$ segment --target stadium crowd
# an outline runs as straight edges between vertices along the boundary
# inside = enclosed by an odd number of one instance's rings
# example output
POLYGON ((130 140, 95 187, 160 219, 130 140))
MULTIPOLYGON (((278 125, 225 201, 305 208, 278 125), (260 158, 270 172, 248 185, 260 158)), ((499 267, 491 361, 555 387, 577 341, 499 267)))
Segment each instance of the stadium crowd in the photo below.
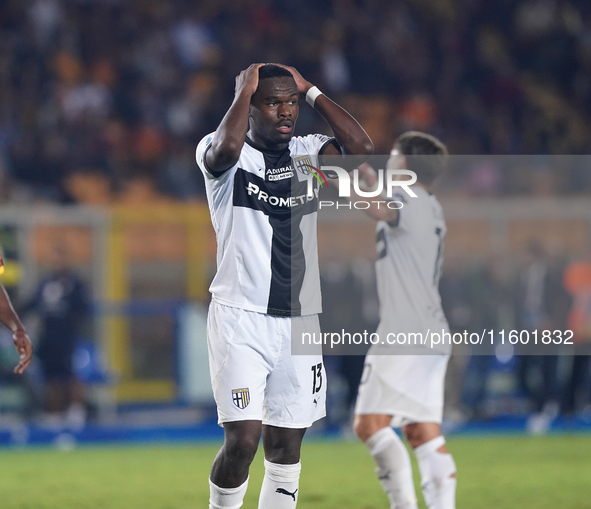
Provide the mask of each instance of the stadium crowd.
MULTIPOLYGON (((364 125, 379 152, 388 154, 394 137, 410 128, 432 133, 447 143, 451 154, 591 154, 591 3, 583 0, 454 0, 434 2, 427 0, 304 0, 296 3, 273 0, 134 1, 114 0, 6 0, 0 3, 0 204, 46 201, 107 204, 126 199, 152 198, 202 201, 205 189, 195 165, 195 143, 216 127, 233 98, 234 76, 253 62, 279 62, 293 65, 309 80, 346 107, 364 125)), ((478 196, 534 195, 539 196, 591 194, 591 169, 582 163, 558 168, 539 160, 539 164, 522 166, 517 172, 491 163, 452 172, 441 192, 478 196)), ((480 330, 518 321, 507 308, 518 282, 518 270, 506 277, 494 260, 479 267, 461 266, 455 273, 453 259, 447 265, 442 289, 452 327, 480 330)), ((560 378, 560 392, 551 397, 570 413, 588 405, 588 357, 582 367, 575 363, 554 369, 549 376, 560 378), (586 385, 576 401, 574 386, 586 385)), ((467 366, 468 389, 461 394, 462 404, 477 416, 492 358, 485 357, 467 366)), ((326 125, 304 105, 298 122, 300 132, 326 131, 326 125)), ((530 395, 533 410, 544 410, 538 386, 530 395)), ((360 376, 359 368, 344 360, 345 371, 360 376)), ((347 406, 356 380, 348 380, 347 406)))
MULTIPOLYGON (((105 203, 122 196, 137 179, 147 182, 158 193, 185 200, 203 197, 203 187, 193 161, 196 142, 215 127, 233 97, 233 76, 256 60, 289 63, 360 118, 380 152, 388 151, 395 135, 410 128, 434 133, 449 145, 451 154, 583 154, 591 151, 591 5, 583 0, 502 0, 495 2, 455 0, 449 2, 366 0, 307 0, 295 3, 266 0, 161 1, 81 0, 6 0, 0 4, 0 194, 1 202, 28 202, 35 199, 105 203), (85 177, 92 184, 91 194, 81 189, 85 177)), ((580 164, 564 171, 542 164, 515 172, 487 164, 459 174, 449 190, 493 195, 511 193, 542 194, 591 192, 591 172, 580 164)), ((300 129, 327 129, 306 108, 301 108, 300 129)))
POLYGON ((483 349, 478 347, 462 368, 461 384, 457 404, 467 416, 477 418, 503 411, 500 392, 513 399, 513 411, 518 410, 520 400, 525 405, 520 409, 535 413, 530 426, 532 431, 543 431, 558 414, 570 416, 576 414, 588 417, 591 410, 591 390, 589 346, 591 316, 588 302, 591 289, 591 250, 581 259, 570 260, 551 254, 541 243, 531 240, 519 262, 492 256, 488 261, 465 268, 461 259, 450 259, 440 285, 443 305, 452 331, 488 331, 517 330, 530 332, 548 330, 573 331, 574 350, 558 349, 558 355, 526 355, 518 348, 505 358, 502 351, 491 347, 483 349), (500 391, 490 381, 492 373, 500 371, 510 375, 511 384, 500 391))

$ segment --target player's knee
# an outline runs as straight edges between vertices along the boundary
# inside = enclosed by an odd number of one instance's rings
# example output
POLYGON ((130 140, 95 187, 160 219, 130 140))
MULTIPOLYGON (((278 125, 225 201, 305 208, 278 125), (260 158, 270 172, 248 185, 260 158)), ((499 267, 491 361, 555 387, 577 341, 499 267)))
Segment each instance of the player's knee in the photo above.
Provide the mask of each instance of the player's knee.
POLYGON ((279 448, 275 448, 265 452, 265 457, 269 462, 277 464, 285 464, 289 465, 298 463, 300 460, 300 447, 281 447, 279 448))
POLYGON ((250 464, 254 458, 259 445, 260 436, 250 433, 238 433, 226 437, 224 444, 224 452, 226 457, 239 464, 250 464))
MULTIPOLYGON (((430 423, 414 423, 403 427, 403 433, 410 446, 414 449, 439 436, 440 436, 440 430, 438 426, 430 423)), ((444 450, 439 452, 445 452, 444 450)))
POLYGON ((423 434, 419 426, 413 425, 408 425, 403 428, 404 435, 410 446, 414 449, 419 446, 423 443, 423 434))
POLYGON ((403 427, 403 432, 407 441, 412 448, 415 449, 429 440, 429 437, 421 427, 420 425, 413 425, 415 424, 403 427))
POLYGON ((301 441, 294 438, 273 443, 271 447, 265 447, 265 458, 272 463, 281 464, 294 464, 300 462, 301 441))
POLYGON ((357 436, 361 441, 365 442, 375 433, 384 426, 380 427, 376 420, 371 417, 373 416, 363 415, 355 415, 353 425, 354 431, 357 436))
POLYGON ((263 441, 265 445, 265 458, 270 462, 278 464, 297 464, 300 460, 300 454, 303 435, 302 431, 293 430, 293 432, 282 430, 279 434, 269 431, 263 435, 263 441))
POLYGON ((367 434, 364 421, 363 416, 355 415, 353 425, 353 429, 356 435, 361 441, 365 442, 369 437, 367 434))
POLYGON ((224 447, 226 456, 234 462, 240 464, 249 465, 253 460, 258 447, 258 442, 256 443, 252 440, 247 440, 243 442, 233 442, 225 445, 224 447))

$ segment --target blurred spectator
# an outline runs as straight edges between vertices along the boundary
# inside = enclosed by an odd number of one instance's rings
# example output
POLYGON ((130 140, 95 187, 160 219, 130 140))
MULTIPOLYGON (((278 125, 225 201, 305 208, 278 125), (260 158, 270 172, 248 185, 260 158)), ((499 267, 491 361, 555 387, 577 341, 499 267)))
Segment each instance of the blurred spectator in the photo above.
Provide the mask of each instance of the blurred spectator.
MULTIPOLYGON (((527 246, 524 265, 521 269, 515 292, 516 330, 542 333, 546 330, 553 331, 566 329, 566 318, 570 302, 563 284, 563 268, 551 265, 545 249, 539 242, 534 240, 527 246)), ((558 374, 558 355, 524 355, 519 355, 518 378, 520 388, 532 403, 536 413, 527 424, 531 432, 538 433, 545 432, 558 414, 560 393, 558 374), (537 369, 539 370, 538 383, 534 381, 537 369)))
MULTIPOLYGON (((364 114, 363 122, 376 138, 378 150, 389 151, 389 142, 381 146, 379 126, 386 115, 389 125, 385 141, 411 126, 442 135, 453 154, 586 153, 591 147, 590 129, 591 119, 591 20, 586 3, 580 0, 504 0, 498 8, 491 3, 457 0, 442 3, 373 1, 305 0, 291 6, 278 0, 196 2, 145 2, 41 0, 0 2, 0 158, 4 172, 3 181, 16 179, 31 188, 23 193, 18 186, 3 186, 14 200, 72 200, 60 183, 72 172, 104 172, 116 187, 128 178, 147 177, 162 185, 160 191, 181 199, 203 197, 202 185, 179 186, 185 169, 169 159, 194 150, 196 141, 215 128, 233 96, 233 77, 254 61, 278 61, 295 65, 307 79, 364 114)), ((589 173, 552 168, 535 177, 533 189, 503 175, 493 166, 481 166, 464 177, 468 187, 478 193, 521 192, 547 194, 559 176, 569 175, 559 192, 591 192, 589 173)), ((302 111, 301 125, 318 122, 302 111)))
MULTIPOLYGON (((471 316, 470 299, 466 282, 467 278, 464 270, 466 261, 461 257, 451 255, 446 257, 444 269, 439 284, 442 306, 445 315, 448 321, 451 334, 463 333, 468 327, 471 316)), ((464 418, 461 413, 461 397, 466 350, 461 346, 454 346, 448 365, 445 384, 445 410, 446 416, 453 420, 464 418)))
POLYGON ((565 271, 564 282, 566 288, 573 298, 573 305, 568 318, 567 329, 574 331, 575 353, 572 360, 572 365, 565 392, 564 411, 568 414, 583 410, 591 411, 591 381, 590 377, 591 345, 591 246, 589 246, 585 258, 570 264, 565 271))
POLYGON ((45 406, 47 421, 51 424, 60 424, 63 417, 68 425, 78 427, 84 424, 86 417, 83 388, 73 373, 72 359, 76 344, 80 337, 84 318, 88 315, 90 306, 86 286, 72 268, 67 254, 61 246, 54 251, 51 271, 40 282, 32 298, 22 309, 23 314, 34 312, 40 318, 42 330, 40 334, 36 353, 41 365, 45 386, 45 406))
MULTIPOLYGON (((352 263, 342 260, 338 249, 334 249, 329 260, 321 271, 321 285, 323 297, 323 313, 319 315, 322 333, 336 333, 340 334, 344 331, 352 335, 366 331, 370 334, 376 330, 378 318, 375 314, 378 306, 374 267, 372 262, 367 260, 357 260, 352 263)), ((328 405, 327 411, 329 424, 345 425, 350 424, 352 414, 363 369, 364 356, 369 346, 361 344, 357 349, 358 355, 338 355, 338 348, 326 348, 324 360, 328 376, 332 381, 329 386, 328 405)), ((353 347, 348 345, 346 350, 351 352, 353 347)))
POLYGON ((476 165, 468 176, 467 186, 471 195, 475 195, 498 194, 502 188, 502 177, 501 168, 492 161, 483 160, 476 165))
MULTIPOLYGON (((470 311, 468 325, 463 329, 481 334, 483 330, 497 332, 504 329, 511 288, 508 284, 503 260, 497 255, 492 257, 485 265, 477 268, 465 276, 465 292, 470 311)), ((478 419, 487 417, 486 403, 488 394, 487 387, 494 359, 494 350, 492 344, 485 347, 478 347, 478 355, 471 355, 468 359, 464 374, 462 389, 462 403, 468 417, 478 419)))

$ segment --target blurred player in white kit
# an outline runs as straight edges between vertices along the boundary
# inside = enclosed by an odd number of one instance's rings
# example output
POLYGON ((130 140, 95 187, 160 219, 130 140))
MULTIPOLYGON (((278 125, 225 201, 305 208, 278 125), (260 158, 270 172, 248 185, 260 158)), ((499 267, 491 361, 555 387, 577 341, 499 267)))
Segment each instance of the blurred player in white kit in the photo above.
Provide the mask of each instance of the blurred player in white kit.
MULTIPOLYGON (((357 435, 368 447, 375 462, 380 483, 389 497, 391 509, 417 509, 417 500, 413 484, 410 458, 405 446, 392 427, 400 427, 418 459, 423 495, 429 509, 455 509, 456 469, 454 461, 447 449, 441 431, 445 374, 449 357, 449 348, 436 350, 426 347, 424 354, 402 355, 376 345, 370 348, 365 364, 355 411, 354 428, 357 435)), ((392 197, 401 208, 389 208, 374 202, 364 211, 377 220, 377 255, 376 267, 380 307, 380 322, 377 332, 382 340, 390 333, 407 335, 449 329, 442 309, 438 286, 443 258, 443 249, 446 227, 441 206, 429 189, 447 165, 448 149, 437 139, 424 133, 408 132, 397 138, 388 163, 388 169, 408 169, 417 175, 417 183, 409 187, 418 196, 414 199, 403 192, 392 197)), ((372 168, 365 166, 358 170, 368 187, 374 188, 378 177, 372 168)))

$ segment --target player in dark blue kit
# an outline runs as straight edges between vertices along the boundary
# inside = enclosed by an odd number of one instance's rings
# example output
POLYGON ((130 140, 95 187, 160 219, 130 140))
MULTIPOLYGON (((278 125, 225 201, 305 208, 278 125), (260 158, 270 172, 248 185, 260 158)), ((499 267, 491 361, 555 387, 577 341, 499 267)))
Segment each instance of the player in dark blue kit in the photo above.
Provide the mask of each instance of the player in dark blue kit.
POLYGON ((82 425, 85 419, 82 388, 73 373, 72 358, 83 320, 88 314, 90 306, 85 286, 81 279, 70 267, 66 253, 58 248, 54 254, 53 270, 41 280, 31 300, 24 306, 22 313, 35 312, 41 320, 42 330, 39 340, 37 355, 41 364, 46 384, 46 411, 57 417, 58 412, 68 411, 67 419, 71 424, 82 425))

